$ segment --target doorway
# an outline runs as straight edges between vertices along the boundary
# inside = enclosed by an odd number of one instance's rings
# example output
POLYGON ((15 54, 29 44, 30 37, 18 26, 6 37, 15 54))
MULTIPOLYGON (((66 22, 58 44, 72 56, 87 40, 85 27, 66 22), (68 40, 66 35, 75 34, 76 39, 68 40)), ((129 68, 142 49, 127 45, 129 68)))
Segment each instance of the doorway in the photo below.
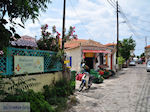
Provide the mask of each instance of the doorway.
POLYGON ((90 68, 88 69, 93 69, 93 60, 95 59, 87 57, 84 59, 86 63, 85 64, 90 68))
POLYGON ((100 61, 100 65, 103 65, 104 63, 104 58, 103 53, 100 53, 99 55, 100 61))

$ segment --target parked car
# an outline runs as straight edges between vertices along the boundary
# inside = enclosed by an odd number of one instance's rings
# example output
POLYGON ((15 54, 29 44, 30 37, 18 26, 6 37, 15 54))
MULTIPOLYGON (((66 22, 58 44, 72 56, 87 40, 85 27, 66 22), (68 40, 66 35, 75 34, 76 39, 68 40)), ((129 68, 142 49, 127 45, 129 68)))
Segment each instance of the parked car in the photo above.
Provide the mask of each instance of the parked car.
POLYGON ((136 66, 136 62, 135 61, 131 61, 129 64, 129 66, 136 66))
POLYGON ((148 60, 146 64, 146 68, 147 72, 150 72, 150 60, 148 60))
POLYGON ((137 64, 138 63, 139 64, 143 64, 143 61, 142 60, 138 60, 137 64))

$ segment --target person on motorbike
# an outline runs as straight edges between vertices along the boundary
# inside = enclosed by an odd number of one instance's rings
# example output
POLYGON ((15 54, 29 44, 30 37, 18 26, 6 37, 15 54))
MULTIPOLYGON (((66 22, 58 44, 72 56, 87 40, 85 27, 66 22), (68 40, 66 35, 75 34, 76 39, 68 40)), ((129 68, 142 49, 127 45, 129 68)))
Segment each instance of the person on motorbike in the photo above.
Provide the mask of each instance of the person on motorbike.
POLYGON ((82 81, 85 80, 86 82, 85 86, 86 88, 87 89, 88 89, 89 79, 90 76, 88 72, 84 72, 84 75, 82 77, 82 81))
POLYGON ((86 89, 88 89, 88 86, 90 82, 89 83, 90 79, 89 81, 90 77, 90 74, 87 72, 89 72, 89 68, 85 63, 85 62, 84 60, 81 64, 81 69, 82 67, 81 72, 85 74, 82 76, 82 80, 85 80, 86 82, 86 89))
POLYGON ((89 67, 87 66, 85 61, 82 61, 81 64, 81 71, 82 73, 87 72, 89 72, 89 67))

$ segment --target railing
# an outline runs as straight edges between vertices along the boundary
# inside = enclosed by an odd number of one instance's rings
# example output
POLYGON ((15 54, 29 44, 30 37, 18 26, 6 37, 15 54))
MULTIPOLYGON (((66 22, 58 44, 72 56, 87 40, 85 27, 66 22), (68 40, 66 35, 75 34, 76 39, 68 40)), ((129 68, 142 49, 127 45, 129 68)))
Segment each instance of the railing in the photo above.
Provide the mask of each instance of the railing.
POLYGON ((11 47, 7 48, 7 51, 6 56, 0 56, 0 74, 3 75, 12 75, 14 70, 13 71, 14 65, 14 56, 39 56, 44 57, 44 72, 60 71, 62 70, 62 67, 61 62, 56 62, 54 66, 51 69, 49 66, 52 60, 51 61, 51 56, 56 54, 56 52, 49 51, 39 50, 26 49, 14 48, 11 47))

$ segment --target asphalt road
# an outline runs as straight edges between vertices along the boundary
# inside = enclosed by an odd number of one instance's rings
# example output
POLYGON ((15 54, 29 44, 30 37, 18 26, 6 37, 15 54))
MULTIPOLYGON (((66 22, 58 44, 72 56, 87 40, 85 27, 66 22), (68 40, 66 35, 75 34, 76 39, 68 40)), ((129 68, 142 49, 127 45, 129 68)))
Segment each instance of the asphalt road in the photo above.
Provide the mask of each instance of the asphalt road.
MULTIPOLYGON (((136 65, 135 67, 133 66, 134 67, 125 68, 116 75, 116 76, 109 79, 104 80, 104 83, 100 84, 93 84, 90 90, 85 90, 81 92, 76 91, 75 95, 78 100, 78 101, 77 105, 73 106, 68 112, 150 112, 150 71, 148 74, 146 71, 145 65, 136 65)), ((77 84, 76 89, 78 89, 81 82, 77 80, 77 84)))

